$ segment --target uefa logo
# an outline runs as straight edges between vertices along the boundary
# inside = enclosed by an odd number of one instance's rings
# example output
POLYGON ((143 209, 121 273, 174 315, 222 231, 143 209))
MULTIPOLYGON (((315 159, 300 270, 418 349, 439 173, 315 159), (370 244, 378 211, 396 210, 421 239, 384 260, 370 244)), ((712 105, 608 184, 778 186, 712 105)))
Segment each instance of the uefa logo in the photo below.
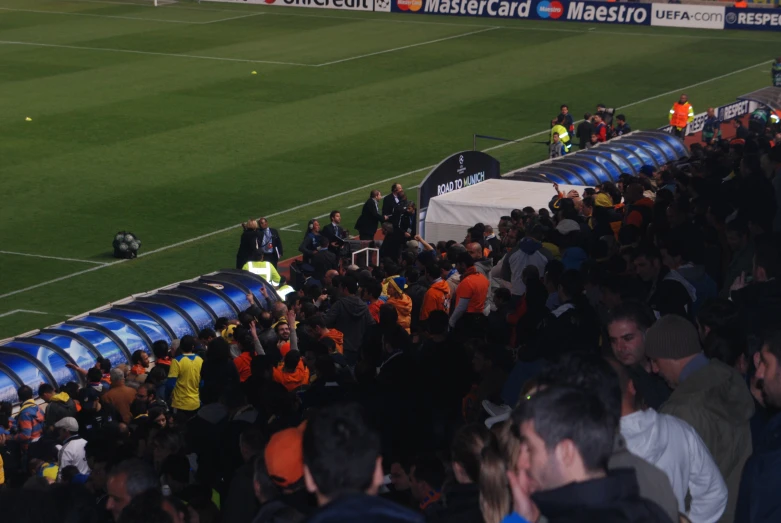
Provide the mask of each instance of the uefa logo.
POLYGON ((375 0, 375 4, 377 9, 383 11, 389 11, 390 9, 390 0, 375 0))
POLYGON ((561 17, 564 13, 564 9, 562 4, 558 1, 554 0, 549 2, 548 0, 542 0, 537 6, 537 13, 540 18, 547 19, 545 18, 557 19, 561 17))
POLYGON ((733 12, 729 12, 726 16, 726 22, 729 24, 733 24, 737 22, 737 14, 733 12))

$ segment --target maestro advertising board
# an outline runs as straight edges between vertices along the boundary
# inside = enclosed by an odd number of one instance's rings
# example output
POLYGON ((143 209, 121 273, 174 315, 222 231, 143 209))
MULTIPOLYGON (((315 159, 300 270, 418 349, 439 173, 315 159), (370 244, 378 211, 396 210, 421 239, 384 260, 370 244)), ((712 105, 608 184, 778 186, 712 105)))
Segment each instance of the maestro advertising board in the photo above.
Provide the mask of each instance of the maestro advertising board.
POLYGON ((208 0, 214 2, 241 4, 268 5, 278 6, 299 7, 326 9, 350 10, 365 11, 374 11, 374 0, 208 0))
POLYGON ((595 2, 551 0, 390 0, 392 12, 484 17, 489 18, 513 18, 558 21, 573 21, 596 22, 639 25, 650 25, 651 21, 650 4, 621 4, 606 2, 595 2))

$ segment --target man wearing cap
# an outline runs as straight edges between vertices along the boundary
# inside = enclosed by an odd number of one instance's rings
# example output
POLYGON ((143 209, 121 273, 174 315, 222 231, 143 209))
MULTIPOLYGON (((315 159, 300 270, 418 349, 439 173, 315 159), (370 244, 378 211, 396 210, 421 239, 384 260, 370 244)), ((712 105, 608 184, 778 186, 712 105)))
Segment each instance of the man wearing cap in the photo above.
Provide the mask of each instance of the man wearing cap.
POLYGON ((302 521, 305 515, 311 513, 314 507, 310 504, 311 499, 305 487, 302 441, 306 423, 298 427, 288 428, 274 434, 266 446, 263 457, 256 462, 254 482, 255 494, 262 506, 253 522, 262 523, 272 521, 279 521, 272 516, 286 515, 285 521, 302 521))
POLYGON ((64 467, 71 466, 75 466, 78 470, 80 474, 89 475, 90 469, 87 463, 85 448, 87 441, 79 435, 79 425, 75 418, 71 417, 66 417, 58 421, 54 426, 57 431, 58 440, 63 444, 59 451, 58 464, 59 468, 58 477, 59 482, 64 467))
POLYGON ((112 422, 116 416, 114 409, 109 407, 104 407, 100 401, 100 394, 91 387, 85 387, 80 390, 78 399, 82 408, 75 416, 80 428, 79 433, 84 439, 89 440, 93 438, 100 430, 105 423, 112 422))
POLYGON ((662 406, 660 412, 678 417, 691 425, 706 444, 724 479, 728 490, 728 503, 720 522, 733 522, 741 474, 744 464, 753 451, 749 422, 754 412, 754 403, 743 378, 736 370, 716 359, 708 360, 702 352, 698 332, 691 322, 675 314, 665 315, 648 329, 646 337, 646 354, 651 361, 652 370, 662 376, 674 392, 662 406))

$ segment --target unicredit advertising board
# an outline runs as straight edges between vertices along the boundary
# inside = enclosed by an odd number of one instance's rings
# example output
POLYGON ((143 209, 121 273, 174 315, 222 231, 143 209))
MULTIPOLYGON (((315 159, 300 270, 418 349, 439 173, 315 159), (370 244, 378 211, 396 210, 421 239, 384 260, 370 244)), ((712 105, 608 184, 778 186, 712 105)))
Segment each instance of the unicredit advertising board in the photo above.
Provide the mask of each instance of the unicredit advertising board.
POLYGON ((374 11, 374 0, 209 0, 207 1, 240 4, 268 5, 277 6, 300 7, 308 8, 331 9, 347 10, 370 11, 374 11))
POLYGON ((650 25, 651 19, 650 4, 623 4, 604 2, 594 2, 547 0, 390 0, 392 12, 484 17, 491 18, 509 18, 560 21, 576 21, 642 25, 650 25))

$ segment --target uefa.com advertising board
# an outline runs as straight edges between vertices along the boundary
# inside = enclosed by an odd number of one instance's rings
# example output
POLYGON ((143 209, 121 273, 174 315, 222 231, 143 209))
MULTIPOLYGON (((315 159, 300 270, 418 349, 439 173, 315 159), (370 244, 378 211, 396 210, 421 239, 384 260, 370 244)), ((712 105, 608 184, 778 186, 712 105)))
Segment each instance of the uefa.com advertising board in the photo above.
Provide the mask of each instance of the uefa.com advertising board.
POLYGON ((729 29, 781 31, 781 13, 774 9, 760 8, 739 9, 721 6, 656 3, 651 4, 555 0, 208 0, 227 3, 346 10, 387 12, 512 19, 524 19, 554 21, 568 21, 708 29, 729 29))

